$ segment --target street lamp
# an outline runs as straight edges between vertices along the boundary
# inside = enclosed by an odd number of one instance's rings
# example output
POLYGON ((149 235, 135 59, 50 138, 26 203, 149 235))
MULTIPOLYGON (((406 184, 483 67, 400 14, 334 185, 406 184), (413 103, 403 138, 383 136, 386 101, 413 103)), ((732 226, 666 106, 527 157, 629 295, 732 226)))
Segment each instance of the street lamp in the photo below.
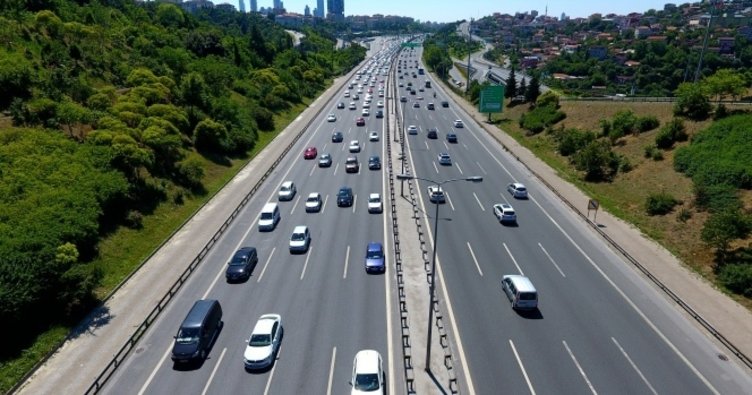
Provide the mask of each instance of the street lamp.
MULTIPOLYGON (((440 203, 436 200, 435 204, 434 229, 433 236, 434 234, 432 258, 431 277, 429 292, 429 308, 428 331, 428 336, 426 346, 425 371, 430 372, 430 363, 433 317, 433 310, 435 286, 436 258, 438 234, 438 220, 440 203)), ((404 181, 413 179, 427 181, 439 187, 450 182, 461 181, 467 181, 477 183, 484 181, 482 176, 474 176, 463 178, 451 179, 438 182, 430 179, 418 177, 403 173, 398 175, 396 179, 404 181)))

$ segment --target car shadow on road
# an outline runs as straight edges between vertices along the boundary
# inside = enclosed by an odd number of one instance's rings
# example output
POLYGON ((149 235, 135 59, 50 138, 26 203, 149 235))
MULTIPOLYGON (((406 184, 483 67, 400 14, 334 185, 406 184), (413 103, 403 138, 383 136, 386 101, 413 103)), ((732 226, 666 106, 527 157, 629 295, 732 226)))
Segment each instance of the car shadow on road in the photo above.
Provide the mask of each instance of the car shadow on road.
POLYGON ((542 314, 538 308, 530 310, 515 310, 516 313, 521 317, 528 319, 534 319, 539 320, 544 318, 542 314))

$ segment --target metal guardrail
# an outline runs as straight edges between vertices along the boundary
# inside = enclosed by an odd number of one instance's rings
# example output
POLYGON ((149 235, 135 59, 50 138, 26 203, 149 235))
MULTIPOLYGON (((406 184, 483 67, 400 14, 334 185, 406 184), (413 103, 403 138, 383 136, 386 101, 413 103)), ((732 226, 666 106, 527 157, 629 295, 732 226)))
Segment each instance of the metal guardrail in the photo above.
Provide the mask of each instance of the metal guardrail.
MULTIPOLYGON (((249 192, 245 196, 230 215, 215 233, 176 281, 125 343, 88 388, 85 394, 95 394, 99 392, 153 323, 196 269, 213 246, 222 236, 229 226, 240 213, 245 206, 261 187, 266 180, 275 170, 287 154, 308 129, 315 119, 313 116, 296 135, 283 151, 270 166, 249 192)), ((351 77, 360 66, 356 66, 347 78, 351 77)), ((327 101, 327 105, 333 101, 336 96, 332 95, 327 101)), ((176 231, 171 236, 178 232, 176 231)))
MULTIPOLYGON (((391 207, 391 218, 394 249, 396 275, 400 317, 401 339, 401 344, 403 352, 403 366, 405 381, 405 388, 406 394, 416 394, 415 385, 415 376, 412 361, 412 349, 408 316, 407 301, 405 286, 403 265, 399 235, 395 184, 395 177, 393 168, 392 153, 392 143, 390 135, 389 120, 397 106, 396 102, 397 98, 397 90, 394 83, 390 84, 391 98, 389 110, 386 113, 387 126, 384 141, 386 142, 387 158, 386 168, 388 173, 388 178, 391 207)), ((395 117, 395 121, 397 125, 395 133, 395 139, 402 126, 399 117, 395 117)), ((393 63, 391 72, 394 81, 396 81, 393 63)))
MULTIPOLYGON (((638 96, 593 96, 587 97, 565 96, 561 96, 560 101, 595 101, 618 102, 636 102, 671 103, 675 102, 679 99, 675 97, 660 97, 638 96)), ((752 105, 752 101, 721 100, 722 101, 712 101, 712 104, 716 104, 720 103, 726 105, 726 104, 739 105, 752 105)))

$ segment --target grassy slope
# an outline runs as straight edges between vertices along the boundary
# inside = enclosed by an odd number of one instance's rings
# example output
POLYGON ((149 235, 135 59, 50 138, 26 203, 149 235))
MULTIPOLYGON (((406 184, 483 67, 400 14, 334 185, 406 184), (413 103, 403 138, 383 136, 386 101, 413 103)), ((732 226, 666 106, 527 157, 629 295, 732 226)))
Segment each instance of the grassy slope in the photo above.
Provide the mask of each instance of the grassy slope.
MULTIPOLYGON (((527 138, 516 122, 528 106, 517 106, 511 108, 505 107, 500 126, 522 144, 530 149, 551 166, 565 179, 575 184, 589 195, 599 200, 608 211, 633 224, 679 257, 693 270, 714 281, 712 250, 700 241, 700 230, 708 215, 693 208, 692 180, 673 170, 673 150, 663 152, 665 158, 660 161, 644 158, 644 147, 653 143, 658 129, 636 136, 628 136, 620 140, 614 151, 627 156, 634 167, 629 173, 620 173, 612 183, 586 183, 569 164, 567 159, 557 154, 552 138, 544 133, 527 138), (683 202, 673 212, 663 216, 648 216, 644 209, 645 199, 651 192, 665 191, 683 202), (685 222, 678 220, 678 214, 683 208, 692 212, 691 218, 685 222)), ((610 118, 620 110, 630 109, 639 116, 654 115, 664 124, 672 118, 672 103, 663 103, 564 102, 560 104, 568 118, 556 125, 599 131, 598 120, 610 118)), ((711 121, 696 122, 684 121, 690 137, 709 125, 711 121)), ((748 207, 752 206, 752 193, 742 190, 742 199, 748 207)), ((736 300, 752 309, 752 301, 733 295, 736 300)))
MULTIPOLYGON (((303 103, 291 109, 285 114, 275 117, 276 130, 272 132, 259 132, 259 138, 253 151, 249 153, 248 158, 231 160, 231 166, 225 166, 204 160, 205 169, 204 184, 207 194, 199 196, 185 196, 184 202, 179 205, 169 200, 161 204, 152 215, 143 217, 143 229, 136 230, 123 227, 99 243, 100 257, 93 263, 104 269, 104 278, 96 293, 103 299, 112 292, 118 284, 140 265, 140 263, 189 217, 213 196, 305 109, 312 100, 306 98, 303 103)), ((39 336, 32 346, 27 349, 16 359, 0 362, 0 393, 5 393, 39 361, 56 348, 67 336, 71 328, 57 325, 39 336)), ((10 119, 0 117, 0 126, 11 126, 10 119)))

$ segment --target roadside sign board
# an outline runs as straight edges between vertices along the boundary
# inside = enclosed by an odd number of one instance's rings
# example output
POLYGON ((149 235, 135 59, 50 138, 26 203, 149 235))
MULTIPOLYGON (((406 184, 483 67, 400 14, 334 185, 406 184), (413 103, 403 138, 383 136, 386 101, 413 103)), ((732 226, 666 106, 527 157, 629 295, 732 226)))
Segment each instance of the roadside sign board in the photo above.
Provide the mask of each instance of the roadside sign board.
POLYGON ((503 85, 494 85, 492 86, 488 86, 482 89, 480 93, 479 112, 484 113, 497 113, 502 112, 503 106, 503 101, 505 93, 505 89, 503 85))

